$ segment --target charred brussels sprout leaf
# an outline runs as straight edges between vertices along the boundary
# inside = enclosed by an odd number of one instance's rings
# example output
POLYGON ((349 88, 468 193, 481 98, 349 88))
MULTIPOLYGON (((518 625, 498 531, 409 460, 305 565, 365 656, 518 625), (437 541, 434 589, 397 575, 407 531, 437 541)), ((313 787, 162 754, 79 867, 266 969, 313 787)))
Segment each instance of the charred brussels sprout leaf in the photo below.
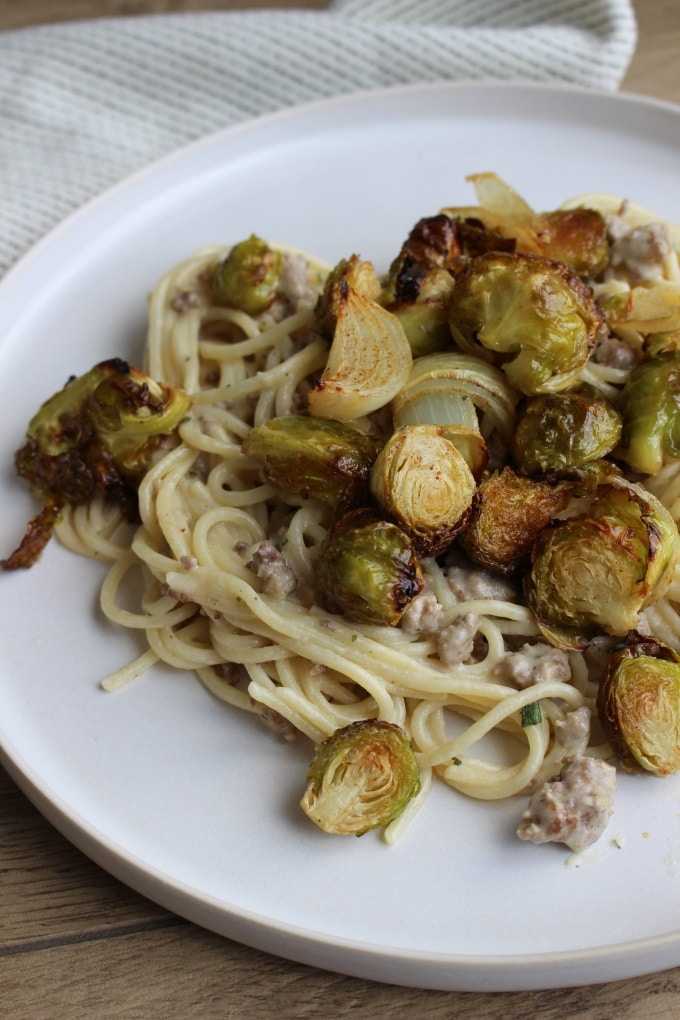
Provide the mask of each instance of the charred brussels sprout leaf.
POLYGON ((17 552, 2 564, 5 569, 31 565, 48 539, 60 507, 86 503, 98 492, 119 503, 124 513, 132 520, 137 516, 137 487, 162 439, 175 431, 191 406, 185 392, 158 383, 120 359, 112 359, 99 364, 83 375, 70 380, 64 388, 45 402, 29 423, 26 441, 15 456, 17 473, 26 480, 34 496, 44 504, 45 509, 29 525, 29 530, 17 552))
POLYGON ((507 576, 513 575, 528 567, 534 543, 539 534, 557 514, 566 508, 571 498, 571 488, 566 484, 553 485, 517 475, 508 467, 485 478, 478 488, 469 518, 458 540, 467 555, 474 561, 487 568, 507 576))
POLYGON ((292 415, 273 419, 252 429, 244 441, 242 448, 244 453, 262 460, 265 475, 270 482, 287 492, 318 499, 344 512, 359 504, 367 502, 370 469, 378 453, 379 445, 377 440, 348 424, 328 419, 299 415, 292 415))
POLYGON ((604 457, 616 447, 621 435, 622 422, 620 414, 609 402, 595 392, 584 389, 577 392, 541 395, 530 399, 518 419, 513 444, 513 454, 519 470, 528 475, 570 469, 604 457))
POLYGON ((680 655, 657 640, 637 637, 627 647, 611 655, 598 691, 597 704, 599 716, 616 754, 627 771, 644 770, 661 776, 680 771, 680 655))
POLYGON ((386 826, 399 815, 420 789, 419 773, 415 757, 404 732, 396 725, 379 720, 361 720, 336 731, 317 748, 308 773, 306 789, 300 805, 311 820, 325 832, 338 835, 361 835, 372 829, 386 826))
POLYGON ((449 546, 467 517, 475 490, 475 479, 464 457, 447 435, 447 427, 435 425, 412 425, 400 428, 390 437, 381 451, 372 469, 370 482, 371 492, 384 513, 410 536, 419 555, 428 556, 438 555, 449 546))
POLYGON ((453 279, 450 270, 461 253, 455 223, 443 214, 418 220, 390 269, 381 301, 401 322, 415 357, 445 349, 451 345, 451 336, 448 324, 448 305, 453 287, 453 279))
POLYGON ((344 259, 335 265, 327 277, 323 292, 317 302, 315 313, 319 327, 327 336, 332 336, 335 331, 337 320, 341 305, 346 299, 347 291, 351 290, 370 301, 377 301, 381 292, 381 286, 373 264, 369 261, 362 260, 354 253, 349 259, 344 259))
POLYGON ((589 357, 603 318, 594 302, 589 288, 563 264, 529 254, 492 253, 472 259, 464 271, 457 277, 451 304, 450 326, 455 340, 466 352, 497 360, 512 386, 529 395, 561 391, 572 383, 589 357))
POLYGON ((524 582, 527 600, 543 633, 552 643, 565 648, 583 648, 593 635, 604 632, 621 637, 636 627, 640 611, 664 596, 680 553, 680 540, 676 526, 668 511, 653 495, 625 480, 612 478, 610 482, 600 485, 587 515, 552 525, 539 534, 533 554, 532 567, 524 582))
POLYGON ((406 608, 423 587, 423 577, 411 539, 396 525, 382 519, 369 509, 357 509, 350 512, 332 524, 321 548, 317 566, 316 588, 319 604, 330 612, 340 614, 353 621, 393 626, 397 624, 406 608))
POLYGON ((620 447, 617 452, 630 466, 634 471, 644 474, 656 474, 667 460, 674 460, 680 457, 680 353, 674 352, 660 355, 633 369, 624 387, 622 408, 623 428, 620 447))
POLYGON ((236 244, 214 271, 212 287, 215 298, 218 303, 242 310, 251 315, 256 315, 266 310, 274 302, 281 276, 283 260, 282 255, 269 247, 266 242, 252 234, 248 239, 236 244))

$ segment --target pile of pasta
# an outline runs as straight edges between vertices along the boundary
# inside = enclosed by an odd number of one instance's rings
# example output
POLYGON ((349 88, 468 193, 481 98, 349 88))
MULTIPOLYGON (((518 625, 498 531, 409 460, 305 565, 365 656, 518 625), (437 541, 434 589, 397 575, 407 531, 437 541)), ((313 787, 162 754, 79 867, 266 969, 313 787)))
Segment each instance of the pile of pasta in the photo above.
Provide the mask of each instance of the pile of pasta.
MULTIPOLYGON (((316 744, 353 721, 377 717, 402 727, 415 751, 422 781, 419 794, 385 832, 394 841, 428 796, 434 775, 463 795, 486 800, 507 798, 528 790, 554 771, 556 725, 575 709, 593 706, 596 687, 584 652, 569 652, 570 679, 521 688, 501 679, 499 665, 510 650, 541 639, 536 621, 521 599, 461 598, 451 587, 441 558, 429 557, 421 563, 427 586, 442 607, 442 626, 474 613, 484 654, 452 666, 440 661, 434 636, 403 628, 353 622, 318 607, 313 596, 316 565, 330 522, 329 509, 320 502, 287 494, 265 480, 260 465, 241 450, 251 428, 275 417, 298 413, 328 358, 328 341, 316 329, 313 292, 281 318, 252 315, 214 303, 204 281, 229 250, 222 246, 200 251, 170 270, 151 293, 145 370, 154 378, 184 388, 192 400, 191 411, 179 429, 179 441, 152 466, 139 487, 140 524, 131 535, 123 529, 118 512, 100 501, 67 510, 56 530, 61 541, 77 551, 112 561, 101 592, 102 611, 113 624, 138 631, 145 643, 139 657, 103 681, 107 691, 119 688, 160 662, 195 674, 211 693, 235 709, 263 716, 288 735, 302 734, 316 744), (251 564, 253 552, 266 540, 274 541, 299 583, 289 597, 267 593, 251 564), (511 754, 484 751, 486 738, 500 733, 510 738, 511 754), (540 699, 540 721, 522 726, 522 710, 540 699), (132 607, 126 594, 133 574, 141 591, 138 605, 132 607)), ((646 613, 651 631, 673 647, 680 648, 680 578, 676 577, 666 598, 646 613)), ((680 518, 680 468, 672 462, 646 484, 680 518)), ((581 378, 609 396, 620 389, 628 371, 611 365, 587 363, 581 378)), ((608 196, 589 195, 573 201, 638 222, 649 222, 652 214, 608 196)), ((670 227, 674 247, 654 288, 663 300, 680 293, 677 232, 670 227)), ((593 285, 596 298, 632 287, 625 277, 614 273, 593 285)), ((328 267, 311 261, 311 273, 320 293, 328 267)), ((606 756, 610 751, 595 735, 587 754, 606 756)), ((640 343, 633 324, 628 341, 640 343)))

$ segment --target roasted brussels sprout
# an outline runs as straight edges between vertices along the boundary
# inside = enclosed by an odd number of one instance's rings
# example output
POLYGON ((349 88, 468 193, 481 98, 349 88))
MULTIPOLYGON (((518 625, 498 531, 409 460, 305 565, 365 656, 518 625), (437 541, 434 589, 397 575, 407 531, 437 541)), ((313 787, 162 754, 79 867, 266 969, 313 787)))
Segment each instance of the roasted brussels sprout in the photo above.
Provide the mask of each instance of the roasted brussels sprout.
POLYGON ((527 475, 571 469, 604 457, 615 448, 620 439, 622 424, 621 415, 606 399, 593 390, 585 388, 578 391, 537 396, 528 400, 517 421, 512 450, 519 471, 527 475))
POLYGON ((623 389, 622 413, 623 427, 620 445, 616 453, 637 473, 652 475, 657 473, 666 461, 679 459, 680 455, 680 351, 659 355, 633 369, 623 389))
POLYGON ((564 263, 579 276, 585 278, 593 278, 600 274, 607 265, 609 257, 609 246, 605 219, 598 210, 580 207, 570 209, 562 209, 538 215, 536 223, 536 235, 540 253, 550 259, 564 263))
POLYGON ((381 285, 374 267, 370 261, 362 260, 354 253, 349 259, 344 259, 335 265, 327 277, 323 291, 316 304, 315 313, 319 327, 327 336, 332 336, 335 330, 340 307, 346 299, 348 288, 370 301, 377 301, 381 293, 381 285))
POLYGON ((471 260, 456 280, 451 305, 450 325, 454 339, 465 352, 497 361, 515 388, 528 395, 561 391, 573 383, 591 353, 602 318, 589 289, 576 274, 560 263, 529 254, 510 254, 499 252, 480 256, 471 260))
POLYGON ((48 540, 59 509, 66 504, 85 504, 98 492, 119 503, 128 518, 137 518, 137 486, 163 438, 174 432, 190 408, 190 399, 184 392, 156 382, 121 359, 112 359, 97 365, 82 376, 71 379, 64 388, 45 402, 29 423, 25 444, 18 451, 15 458, 17 473, 26 480, 34 496, 48 508, 32 521, 22 544, 10 558, 1 562, 5 569, 31 565, 48 540))
POLYGON ((449 303, 454 284, 453 277, 444 270, 432 269, 418 281, 417 297, 410 301, 392 301, 386 304, 387 309, 399 319, 409 342, 414 358, 445 350, 451 347, 452 341, 448 320, 449 316, 449 303))
POLYGON ((338 519, 331 527, 322 545, 317 565, 316 590, 318 604, 330 612, 341 614, 351 621, 395 626, 414 597, 422 590, 424 583, 422 572, 411 540, 397 525, 382 519, 371 509, 358 508, 338 519))
POLYGON ((461 252, 455 223, 444 214, 420 219, 414 226, 396 259, 392 263, 382 295, 381 301, 401 322, 415 357, 446 349, 451 346, 451 335, 448 324, 448 305, 453 287, 453 278, 450 271, 461 252))
POLYGON ((370 470, 380 448, 379 441, 350 425, 330 419, 301 415, 292 415, 273 419, 252 429, 242 444, 243 453, 261 459, 265 475, 270 482, 287 492, 318 499, 343 512, 357 505, 367 503, 370 470))
POLYGON ((251 315, 258 315, 271 306, 276 297, 281 275, 283 260, 282 254, 269 247, 267 243, 255 235, 251 235, 248 239, 234 245, 223 261, 215 268, 212 280, 212 287, 215 298, 218 303, 242 310, 251 315))
POLYGON ((309 391, 308 406, 311 414, 346 421, 357 419, 387 405, 407 381, 412 363, 411 349, 400 321, 374 300, 345 284, 341 285, 335 330, 326 365, 316 386, 309 391))
POLYGON ((529 566, 534 543, 539 534, 557 514, 566 509, 572 494, 568 483, 553 484, 517 475, 508 467, 491 474, 479 484, 468 520, 458 538, 459 544, 472 560, 487 568, 507 576, 516 574, 529 566))
POLYGON ((302 809, 314 823, 327 833, 339 835, 362 835, 369 830, 385 826, 399 815, 420 789, 419 773, 414 754, 404 732, 396 725, 376 719, 358 721, 338 730, 318 746, 308 772, 307 786, 301 802, 302 809))
POLYGON ((627 645, 610 656, 605 675, 600 684, 597 697, 598 712, 605 731, 624 768, 629 771, 640 769, 663 776, 680 770, 680 654, 656 640, 635 635, 627 645))
POLYGON ((525 579, 527 601, 544 635, 556 646, 566 648, 583 648, 592 636, 602 632, 621 637, 636 627, 641 610, 661 598, 667 589, 680 554, 680 539, 674 520, 658 499, 640 487, 612 475, 611 480, 598 486, 587 515, 552 524, 539 535, 534 549, 531 570, 525 579))
POLYGON ((565 264, 580 276, 593 278, 604 269, 608 260, 608 242, 605 219, 598 210, 584 207, 583 201, 574 202, 568 207, 539 214, 506 182, 496 174, 487 172, 470 175, 467 179, 473 183, 479 203, 479 207, 450 208, 443 211, 450 216, 477 220, 490 235, 496 235, 499 243, 485 250, 502 250, 501 241, 511 239, 517 251, 540 255, 565 264))
POLYGON ((469 511, 476 486, 475 479, 463 456, 448 437, 446 427, 437 425, 413 425, 399 428, 387 441, 377 458, 371 472, 370 487, 372 495, 383 512, 411 537, 418 555, 434 557, 445 550, 463 525, 469 511))

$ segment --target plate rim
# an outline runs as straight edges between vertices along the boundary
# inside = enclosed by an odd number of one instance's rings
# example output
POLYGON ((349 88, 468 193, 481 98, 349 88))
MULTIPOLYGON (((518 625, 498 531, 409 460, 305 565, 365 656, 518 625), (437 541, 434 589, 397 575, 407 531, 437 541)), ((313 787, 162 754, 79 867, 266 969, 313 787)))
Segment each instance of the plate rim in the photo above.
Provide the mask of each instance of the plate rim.
MULTIPOLYGON (((238 934, 232 935, 209 924, 213 913, 220 910, 220 902, 205 896, 197 904, 189 886, 175 876, 168 876, 115 843, 63 800, 16 750, 0 728, 0 760, 13 781, 44 816, 75 847, 116 878, 158 904, 202 926, 257 949, 301 963, 361 978, 430 989, 470 991, 513 991, 598 983, 667 969, 680 963, 680 930, 611 946, 513 955, 440 953, 422 950, 406 950, 323 933, 297 925, 285 925, 233 904, 228 916, 238 934), (400 967, 416 962, 424 984, 403 978, 400 967), (554 978, 546 983, 544 972, 534 975, 534 969, 542 970, 551 966, 554 978), (342 953, 342 960, 327 961, 328 951, 342 953), (489 970, 501 981, 489 981, 489 970), (634 972, 627 967, 635 956, 634 972), (602 978, 603 963, 609 966, 602 978)), ((652 108, 680 118, 680 104, 624 91, 610 92, 562 83, 478 81, 426 82, 355 91, 287 107, 220 128, 184 144, 132 172, 79 205, 54 225, 6 270, 0 282, 0 311, 25 273, 30 273, 35 262, 99 210, 170 168, 231 139, 264 133, 270 127, 289 122, 299 125, 319 113, 341 108, 347 111, 367 103, 395 102, 405 96, 508 91, 549 97, 594 98, 622 108, 652 108)))

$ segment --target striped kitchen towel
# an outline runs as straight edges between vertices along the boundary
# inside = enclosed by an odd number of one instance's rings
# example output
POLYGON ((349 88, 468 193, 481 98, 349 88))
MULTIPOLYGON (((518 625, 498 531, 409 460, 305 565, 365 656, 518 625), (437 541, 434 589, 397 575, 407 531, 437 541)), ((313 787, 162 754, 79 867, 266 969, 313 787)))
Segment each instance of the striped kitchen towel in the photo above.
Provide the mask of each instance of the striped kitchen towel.
POLYGON ((636 46, 636 24, 629 0, 336 0, 324 10, 270 10, 141 16, 52 24, 0 34, 0 274, 40 236, 78 205, 143 165, 193 139, 248 118, 294 104, 350 92, 412 82, 495 79, 569 84, 611 90, 619 86, 636 46))

